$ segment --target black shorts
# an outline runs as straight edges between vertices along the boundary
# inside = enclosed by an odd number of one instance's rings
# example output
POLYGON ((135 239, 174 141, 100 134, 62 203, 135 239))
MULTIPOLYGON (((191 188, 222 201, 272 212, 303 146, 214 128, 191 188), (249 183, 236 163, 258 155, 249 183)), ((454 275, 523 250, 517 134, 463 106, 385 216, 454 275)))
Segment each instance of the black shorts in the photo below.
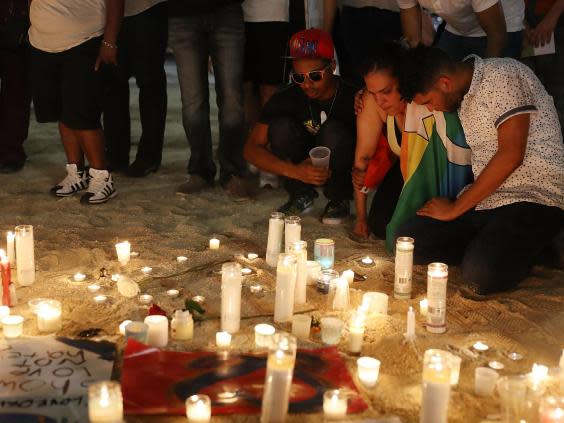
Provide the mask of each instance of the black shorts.
POLYGON ((290 64, 288 60, 284 58, 287 54, 287 49, 289 33, 289 24, 285 22, 245 22, 246 43, 245 47, 244 80, 250 82, 261 84, 278 85, 286 82, 289 71, 290 64))
POLYGON ((102 83, 101 72, 94 69, 102 38, 96 37, 66 51, 55 53, 46 52, 31 47, 30 77, 35 114, 38 122, 61 122, 71 129, 82 130, 89 130, 101 128, 100 118, 102 111, 102 83))

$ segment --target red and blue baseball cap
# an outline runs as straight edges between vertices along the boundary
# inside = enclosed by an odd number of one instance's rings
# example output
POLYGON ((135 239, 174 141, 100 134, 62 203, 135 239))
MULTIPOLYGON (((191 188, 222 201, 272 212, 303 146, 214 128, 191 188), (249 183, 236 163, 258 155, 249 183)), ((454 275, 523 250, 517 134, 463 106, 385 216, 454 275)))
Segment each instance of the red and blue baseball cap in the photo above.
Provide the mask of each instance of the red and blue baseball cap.
POLYGON ((304 58, 315 58, 320 59, 333 60, 334 56, 334 45, 330 35, 326 32, 319 29, 313 28, 300 31, 292 35, 292 36, 289 42, 289 58, 293 59, 304 58))

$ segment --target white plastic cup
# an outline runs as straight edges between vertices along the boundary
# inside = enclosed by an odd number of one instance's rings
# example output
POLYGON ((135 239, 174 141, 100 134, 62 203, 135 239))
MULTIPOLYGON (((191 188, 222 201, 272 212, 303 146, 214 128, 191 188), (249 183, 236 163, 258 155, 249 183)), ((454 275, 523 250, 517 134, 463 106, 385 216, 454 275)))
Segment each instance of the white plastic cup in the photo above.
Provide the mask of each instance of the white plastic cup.
POLYGON ((338 318, 332 317, 324 317, 320 319, 321 329, 321 335, 323 343, 330 345, 334 345, 338 344, 344 327, 344 322, 338 318))
POLYGON ((328 168, 329 167, 331 151, 329 148, 323 146, 319 146, 311 149, 309 153, 313 166, 318 167, 328 168))
POLYGON ((293 316, 292 321, 292 334, 301 339, 308 339, 310 335, 311 322, 312 320, 311 316, 298 314, 293 316))
POLYGON ((485 367, 479 367, 475 369, 475 394, 481 396, 491 396, 493 393, 497 382, 499 378, 499 374, 495 370, 485 367))

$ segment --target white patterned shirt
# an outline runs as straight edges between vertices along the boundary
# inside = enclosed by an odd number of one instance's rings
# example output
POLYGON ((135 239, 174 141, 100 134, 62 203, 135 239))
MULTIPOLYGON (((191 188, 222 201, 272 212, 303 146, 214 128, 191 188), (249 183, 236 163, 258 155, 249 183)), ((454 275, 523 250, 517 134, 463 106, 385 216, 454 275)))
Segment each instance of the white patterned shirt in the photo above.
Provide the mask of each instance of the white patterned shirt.
POLYGON ((501 124, 519 114, 530 113, 530 125, 525 155, 522 163, 502 184, 497 190, 477 205, 476 210, 495 208, 518 202, 531 202, 564 209, 564 149, 562 133, 553 100, 531 69, 516 60, 507 58, 483 59, 473 55, 465 59, 474 59, 474 71, 471 85, 460 106, 459 115, 468 144, 472 151, 472 168, 476 179, 491 160, 498 148, 498 129, 501 124))

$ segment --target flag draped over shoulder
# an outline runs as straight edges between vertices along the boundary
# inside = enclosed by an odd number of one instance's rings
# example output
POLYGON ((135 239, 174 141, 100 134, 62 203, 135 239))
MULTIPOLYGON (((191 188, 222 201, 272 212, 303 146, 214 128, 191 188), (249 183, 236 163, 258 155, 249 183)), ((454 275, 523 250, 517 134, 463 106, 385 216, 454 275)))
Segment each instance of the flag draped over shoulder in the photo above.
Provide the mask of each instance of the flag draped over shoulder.
MULTIPOLYGON (((406 112, 405 125, 402 137, 400 157, 400 165, 404 181, 404 185, 391 220, 388 224, 386 230, 386 246, 389 251, 393 251, 396 237, 403 235, 397 232, 400 227, 416 214, 417 210, 433 197, 445 197, 451 199, 455 199, 462 189, 473 181, 473 176, 471 166, 471 151, 466 142, 461 124, 456 112, 450 113, 444 112, 429 112, 426 107, 409 103, 406 112)), ((388 130, 388 137, 394 137, 394 131, 388 130)), ((388 139, 390 146, 398 144, 392 140, 388 139)))

